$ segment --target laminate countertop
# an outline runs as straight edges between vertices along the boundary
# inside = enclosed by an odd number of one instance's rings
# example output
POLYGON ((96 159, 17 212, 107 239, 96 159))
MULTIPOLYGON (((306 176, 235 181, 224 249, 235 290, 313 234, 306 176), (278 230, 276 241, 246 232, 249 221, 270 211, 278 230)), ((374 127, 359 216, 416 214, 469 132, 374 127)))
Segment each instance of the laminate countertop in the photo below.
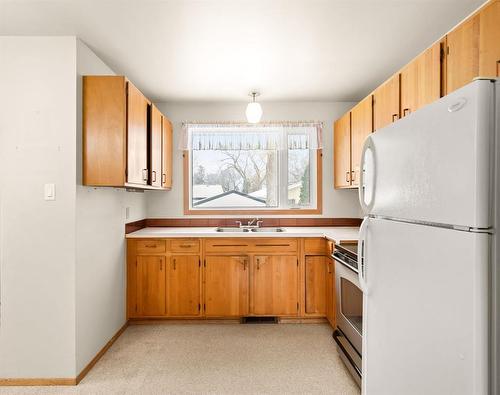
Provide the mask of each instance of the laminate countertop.
POLYGON ((285 237, 303 238, 324 237, 338 244, 358 240, 359 227, 282 227, 283 232, 217 232, 215 227, 147 227, 131 233, 127 234, 126 238, 208 238, 220 237, 229 238, 256 238, 263 237, 267 238, 272 237, 281 238, 285 237))

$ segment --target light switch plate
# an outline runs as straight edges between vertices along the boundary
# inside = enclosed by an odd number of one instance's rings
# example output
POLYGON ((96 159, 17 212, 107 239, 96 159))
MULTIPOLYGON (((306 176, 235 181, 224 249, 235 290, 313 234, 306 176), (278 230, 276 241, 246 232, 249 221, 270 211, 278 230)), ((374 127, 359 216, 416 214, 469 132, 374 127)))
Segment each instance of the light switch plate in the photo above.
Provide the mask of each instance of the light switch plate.
POLYGON ((51 183, 49 183, 44 185, 44 199, 47 201, 54 201, 55 199, 55 184, 51 183))

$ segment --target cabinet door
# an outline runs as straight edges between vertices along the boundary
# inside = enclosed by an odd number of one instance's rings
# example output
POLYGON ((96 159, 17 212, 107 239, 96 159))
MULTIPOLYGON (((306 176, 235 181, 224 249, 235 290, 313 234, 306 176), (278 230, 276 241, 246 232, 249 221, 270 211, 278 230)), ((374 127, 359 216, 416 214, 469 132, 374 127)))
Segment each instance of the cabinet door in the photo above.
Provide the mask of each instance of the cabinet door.
POLYGON ((249 275, 249 258, 245 256, 207 256, 205 262, 205 316, 230 317, 247 315, 249 301, 248 297, 249 275))
POLYGON ((441 43, 438 42, 421 54, 406 66, 401 72, 401 116, 405 116, 434 101, 440 98, 441 94, 441 43))
POLYGON ((326 276, 326 316, 332 327, 335 328, 336 324, 335 321, 335 297, 334 280, 335 276, 334 271, 334 260, 328 257, 326 260, 326 265, 327 269, 326 276))
POLYGON ((447 87, 447 94, 467 84, 477 77, 479 72, 479 15, 477 15, 459 25, 456 29, 449 33, 446 38, 447 42, 447 65, 446 63, 447 75, 446 81, 447 87))
POLYGON ((198 316, 200 312, 200 259, 197 255, 172 255, 167 270, 167 314, 170 316, 198 316))
POLYGON ((306 314, 322 315, 326 315, 326 283, 327 275, 326 257, 322 256, 307 256, 305 260, 305 310, 306 314))
POLYGON ((373 108, 372 95, 370 95, 357 104, 351 111, 351 151, 352 155, 351 160, 352 165, 351 168, 351 185, 355 186, 359 186, 359 179, 361 155, 363 145, 366 138, 373 130, 373 108))
POLYGON ((374 125, 374 130, 380 129, 399 119, 400 115, 400 78, 399 74, 396 74, 382 85, 375 90, 373 97, 374 125))
POLYGON ((252 313, 256 315, 287 316, 294 316, 298 314, 298 261, 296 256, 255 256, 253 263, 253 281, 252 294, 253 306, 252 313))
POLYGON ((148 129, 148 120, 149 102, 134 85, 129 82, 127 84, 127 183, 146 185, 148 181, 148 170, 147 163, 148 151, 147 147, 148 129))
POLYGON ((351 184, 350 180, 351 168, 351 114, 349 112, 334 122, 334 154, 333 158, 334 162, 334 188, 340 188, 349 187, 351 184))
POLYGON ((173 137, 172 123, 165 117, 163 117, 163 124, 162 147, 162 188, 171 188, 172 184, 172 163, 173 145, 172 141, 173 137))
POLYGON ((480 12, 480 33, 479 56, 479 75, 483 77, 500 77, 500 1, 495 0, 480 12))
POLYGON ((151 105, 151 124, 149 146, 149 156, 150 162, 149 169, 150 185, 157 187, 161 187, 162 183, 162 119, 163 117, 159 110, 153 105, 151 105))
POLYGON ((166 278, 165 257, 161 256, 137 256, 137 312, 139 316, 161 316, 166 314, 166 305, 165 301, 166 295, 166 278))

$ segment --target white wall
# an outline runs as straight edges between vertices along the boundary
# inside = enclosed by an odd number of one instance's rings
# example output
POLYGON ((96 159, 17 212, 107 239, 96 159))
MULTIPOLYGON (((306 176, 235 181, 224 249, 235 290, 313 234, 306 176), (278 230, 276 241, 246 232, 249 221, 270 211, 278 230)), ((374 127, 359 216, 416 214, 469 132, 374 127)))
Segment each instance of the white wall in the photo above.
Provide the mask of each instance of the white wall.
POLYGON ((76 86, 75 81, 76 59, 75 39, 70 37, 0 37, 0 132, 1 204, 0 260, 1 282, 0 363, 0 377, 75 377, 75 204, 76 86), (43 201, 43 183, 55 183, 57 200, 43 201))
POLYGON ((81 74, 112 74, 111 70, 75 37, 0 37, 0 331, 0 378, 74 378, 108 341, 125 322, 125 251, 124 228, 126 222, 145 218, 145 195, 116 189, 81 187, 81 74), (43 201, 43 183, 56 183, 56 201, 43 201), (127 206, 131 209, 129 219, 124 218, 127 206))
POLYGON ((81 76, 87 74, 106 75, 115 74, 85 44, 77 40, 77 105, 78 113, 76 155, 77 159, 76 216, 76 368, 79 373, 125 322, 126 284, 124 227, 126 223, 146 217, 145 193, 127 192, 121 189, 85 187, 81 185, 81 154, 82 150, 81 127, 81 76), (129 207, 129 219, 126 218, 126 207, 129 207))
MULTIPOLYGON (((270 102, 263 102, 262 106, 264 111, 263 120, 269 121, 284 120, 312 120, 324 122, 323 139, 323 212, 322 217, 362 217, 356 190, 334 190, 333 185, 333 122, 347 110, 352 107, 354 103, 338 102, 290 102, 286 103, 270 102)), ((147 216, 159 218, 170 217, 181 217, 183 213, 183 170, 182 151, 177 150, 182 121, 238 121, 244 118, 246 103, 156 103, 160 110, 171 119, 174 129, 173 184, 171 191, 167 193, 154 191, 147 194, 147 216)))

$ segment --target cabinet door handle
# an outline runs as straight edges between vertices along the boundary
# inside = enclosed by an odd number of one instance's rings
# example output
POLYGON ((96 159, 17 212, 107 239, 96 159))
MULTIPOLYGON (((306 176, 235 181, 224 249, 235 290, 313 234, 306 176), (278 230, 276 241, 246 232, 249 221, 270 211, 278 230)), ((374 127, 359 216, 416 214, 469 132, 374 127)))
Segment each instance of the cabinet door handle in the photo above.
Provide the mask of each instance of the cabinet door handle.
POLYGON ((351 173, 350 171, 346 171, 346 182, 350 182, 350 173, 351 173))
POLYGON ((242 262, 244 270, 245 271, 246 271, 247 263, 247 258, 243 258, 242 262))
POLYGON ((173 269, 176 270, 176 259, 173 259, 173 269))
POLYGON ((142 172, 143 177, 143 181, 146 181, 147 183, 148 179, 148 169, 146 168, 147 169, 143 169, 142 172))
POLYGON ((152 182, 156 182, 156 171, 152 171, 153 178, 152 182))
POLYGON ((399 119, 399 115, 397 114, 393 114, 392 117, 392 122, 394 122, 398 120, 399 119))
POLYGON ((160 257, 160 271, 162 271, 162 265, 163 267, 162 263, 162 260, 160 257))
POLYGON ((166 184, 166 175, 164 172, 162 175, 162 184, 166 184))
POLYGON ((351 177, 351 181, 355 182, 353 181, 355 181, 355 177, 356 173, 355 171, 351 171, 352 176, 351 177))
POLYGON ((260 270, 260 261, 261 260, 257 259, 257 270, 260 270))
POLYGON ((403 116, 407 116, 406 115, 410 114, 410 112, 411 112, 409 108, 405 108, 403 111, 403 116))

